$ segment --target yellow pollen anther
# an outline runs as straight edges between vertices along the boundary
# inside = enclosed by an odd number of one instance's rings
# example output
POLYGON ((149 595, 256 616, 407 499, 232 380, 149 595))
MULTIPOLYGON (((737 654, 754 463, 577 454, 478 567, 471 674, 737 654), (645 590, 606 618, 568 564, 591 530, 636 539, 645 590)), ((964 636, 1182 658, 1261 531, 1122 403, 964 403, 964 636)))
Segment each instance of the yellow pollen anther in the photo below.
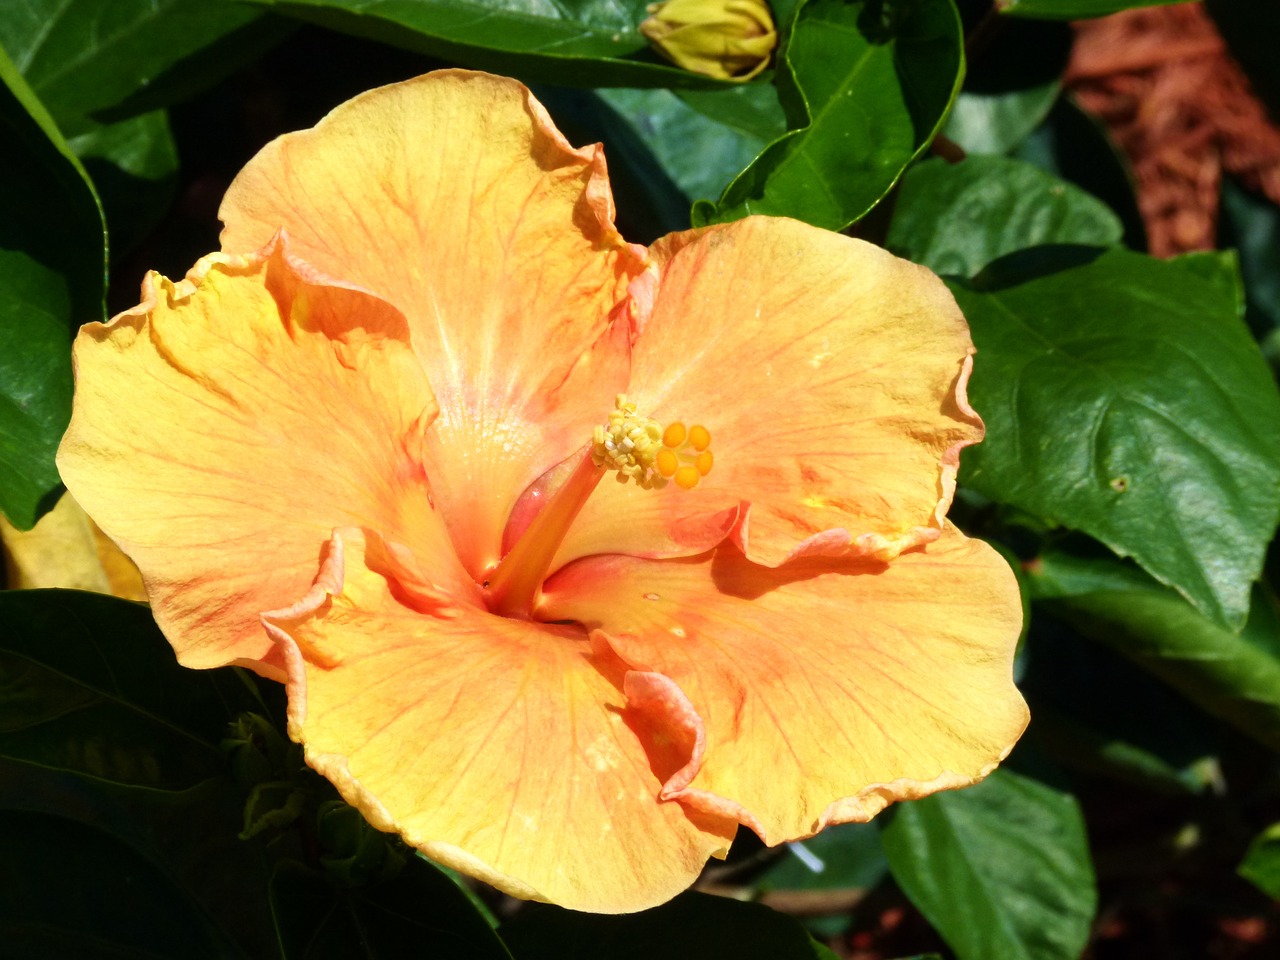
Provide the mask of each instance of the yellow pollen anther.
POLYGON ((675 474, 680 465, 679 459, 674 450, 665 447, 659 450, 655 460, 656 466, 659 472, 663 477, 670 478, 675 474))
POLYGON ((678 487, 686 490, 693 489, 711 470, 713 458, 709 449, 711 434, 705 427, 696 424, 688 428, 679 420, 664 427, 658 422, 639 413, 635 404, 628 401, 625 395, 618 395, 614 409, 609 415, 607 424, 594 428, 590 455, 593 464, 615 472, 617 480, 622 483, 633 480, 644 489, 661 489, 673 478, 678 487))

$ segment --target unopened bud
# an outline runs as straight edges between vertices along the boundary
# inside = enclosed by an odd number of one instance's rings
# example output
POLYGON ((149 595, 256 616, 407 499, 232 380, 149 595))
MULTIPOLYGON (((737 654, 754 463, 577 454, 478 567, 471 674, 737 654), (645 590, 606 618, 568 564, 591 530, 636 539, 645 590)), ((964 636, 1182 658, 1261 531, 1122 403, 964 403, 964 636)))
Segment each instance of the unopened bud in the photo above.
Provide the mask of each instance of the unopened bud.
POLYGON ((662 55, 684 69, 720 79, 748 80, 761 72, 767 65, 777 42, 777 35, 771 12, 765 0, 669 0, 648 6, 651 16, 640 24, 640 30, 662 55))

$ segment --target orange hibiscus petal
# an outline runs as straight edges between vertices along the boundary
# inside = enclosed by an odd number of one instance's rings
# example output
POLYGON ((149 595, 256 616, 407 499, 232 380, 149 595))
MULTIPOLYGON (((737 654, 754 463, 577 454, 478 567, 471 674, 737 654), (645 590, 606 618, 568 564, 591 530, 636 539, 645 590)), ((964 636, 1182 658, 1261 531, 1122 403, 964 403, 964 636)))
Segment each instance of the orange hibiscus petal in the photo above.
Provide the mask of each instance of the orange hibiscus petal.
POLYGON ((940 540, 887 563, 809 557, 774 569, 753 564, 725 544, 707 559, 653 561, 621 556, 589 558, 562 570, 546 587, 546 616, 582 622, 634 669, 623 682, 639 728, 684 747, 686 764, 668 778, 662 795, 712 813, 736 817, 771 844, 811 835, 829 823, 868 820, 891 802, 973 783, 988 774, 1011 748, 1027 723, 1027 710, 1012 681, 1012 661, 1022 615, 1017 585, 1006 563, 990 547, 948 528, 940 540))
POLYGON ((403 311, 441 409, 427 448, 426 470, 463 562, 477 579, 499 558, 502 530, 515 499, 538 476, 585 443, 625 385, 629 326, 609 317, 642 265, 642 250, 626 246, 613 227, 613 204, 600 146, 572 149, 525 87, 505 78, 453 69, 372 91, 341 105, 312 130, 286 135, 261 150, 234 181, 221 208, 223 250, 255 249, 282 227, 303 259, 379 295, 403 311))
POLYGON ((405 595, 380 537, 339 529, 315 589, 299 606, 263 618, 283 650, 288 674, 290 735, 304 745, 308 763, 323 774, 379 829, 399 832, 407 842, 437 860, 514 894, 595 912, 628 912, 654 906, 688 887, 709 856, 724 854, 736 823, 657 800, 661 784, 641 743, 625 722, 623 696, 607 676, 622 670, 606 651, 594 653, 583 629, 499 618, 473 607, 433 608, 405 595))
MULTIPOLYGON (((59 451, 58 464, 65 482, 85 509, 141 568, 158 622, 188 667, 214 667, 239 660, 260 661, 274 649, 259 624, 259 613, 295 599, 312 583, 318 558, 335 525, 360 524, 401 530, 445 586, 463 592, 468 584, 429 502, 418 451, 436 405, 409 342, 405 320, 394 308, 360 291, 329 284, 274 245, 250 257, 207 256, 178 284, 152 273, 143 285, 144 302, 108 323, 82 326, 75 345, 77 384, 72 421, 59 451)), ((277 666, 250 663, 266 674, 280 676, 277 666)))
POLYGON ((964 398, 972 347, 966 323, 948 290, 931 272, 868 244, 787 219, 751 217, 737 222, 665 237, 650 249, 655 272, 632 285, 641 328, 633 348, 628 399, 660 422, 702 423, 711 431, 714 467, 692 492, 670 487, 658 493, 604 484, 581 514, 558 562, 607 550, 642 556, 687 555, 712 546, 715 526, 704 518, 745 504, 735 536, 750 558, 772 566, 802 555, 850 555, 886 559, 939 535, 952 497, 960 449, 982 438, 982 423, 964 398))

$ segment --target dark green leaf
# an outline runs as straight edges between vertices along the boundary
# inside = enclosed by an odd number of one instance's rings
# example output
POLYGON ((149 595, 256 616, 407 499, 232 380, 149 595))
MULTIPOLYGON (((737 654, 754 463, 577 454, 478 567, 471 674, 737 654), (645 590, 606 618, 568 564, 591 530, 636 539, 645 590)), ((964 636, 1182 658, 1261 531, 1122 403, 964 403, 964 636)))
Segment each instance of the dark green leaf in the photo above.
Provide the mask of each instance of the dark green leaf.
POLYGON ((958 89, 964 69, 959 18, 950 0, 920 0, 914 3, 847 2, 843 0, 809 0, 798 7, 777 80, 790 131, 772 144, 731 183, 717 204, 695 205, 694 223, 725 222, 751 214, 789 216, 838 231, 860 218, 884 196, 914 157, 930 143, 958 89))
POLYGON ((1185 0, 996 0, 996 7, 1004 14, 1021 17, 1071 20, 1098 17, 1129 9, 1183 2, 1185 0))
POLYGON ((617 207, 616 221, 619 229, 629 241, 648 244, 664 234, 688 228, 688 200, 651 151, 640 130, 615 110, 600 93, 568 88, 535 85, 533 91, 555 120, 562 133, 572 143, 604 143, 611 184, 617 207))
POLYGON ((364 887, 343 887, 294 863, 283 862, 272 875, 270 900, 282 948, 282 960, 311 960, 361 958, 441 957, 455 960, 510 960, 511 955, 482 916, 474 908, 457 885, 428 862, 414 856, 395 878, 364 887))
MULTIPOLYGON (((669 91, 659 90, 617 89, 600 91, 598 95, 627 121, 640 139, 653 153, 662 167, 685 195, 695 199, 719 196, 730 180, 755 158, 767 143, 765 138, 709 118, 669 91)), ((725 93, 700 95, 707 100, 716 99, 728 104, 737 104, 741 98, 740 91, 772 91, 772 87, 757 86, 739 88, 725 93)))
POLYGON ((68 141, 94 182, 102 203, 111 239, 111 256, 118 258, 127 252, 163 218, 174 198, 178 158, 165 111, 154 111, 112 124, 96 126, 68 141))
MULTIPOLYGON (((1032 721, 1028 736, 1056 760, 1081 771, 1165 794, 1203 793, 1220 783, 1221 773, 1216 757, 1220 749, 1214 725, 1207 723, 1205 715, 1164 683, 1110 647, 1095 643, 1059 619, 1044 602, 1038 604, 1025 656, 1026 671, 1018 683, 1031 708, 1032 721)), ((1099 545, 1090 543, 1087 551, 1102 557, 1113 556, 1099 545)), ((1026 573, 1028 593, 1036 587, 1026 573)))
POLYGON ((953 281, 952 288, 971 325, 979 356, 969 395, 988 423, 987 441, 967 454, 962 480, 985 495, 1090 534, 1178 590, 1207 615, 1230 628, 1242 626, 1248 609, 1248 584, 1258 577, 1280 510, 1280 394, 1239 315, 1240 291, 1232 257, 1205 253, 1163 262, 1121 249, 1043 248, 997 260, 971 283, 953 281))
POLYGON ((284 35, 279 24, 254 23, 262 12, 231 0, 29 0, 8 6, 0 22, 0 43, 68 136, 92 129, 92 120, 105 122, 168 105, 205 88, 253 59, 284 35))
POLYGON ((1134 566, 1095 557, 1081 558, 1062 552, 1047 552, 1032 565, 1030 580, 1035 598, 1088 637, 1123 654, 1171 685, 1207 712, 1224 719, 1271 748, 1280 750, 1280 619, 1273 598, 1257 587, 1246 628, 1239 635, 1204 618, 1173 592, 1161 586, 1134 566))
POLYGON ((18 528, 28 529, 54 503, 60 483, 53 458, 69 418, 72 386, 70 339, 78 324, 103 317, 105 239, 100 207, 87 177, 47 113, 7 57, 0 53, 0 181, 6 185, 0 193, 0 508, 18 528))
POLYGON ((1125 228, 1125 243, 1133 249, 1146 250, 1145 228, 1137 204, 1133 176, 1126 158, 1115 145, 1105 127, 1095 118, 1081 110, 1069 97, 1060 97, 1043 123, 1018 145, 1013 155, 1085 190, 1106 203, 1120 218, 1125 228))
POLYGON ((115 837, 73 820, 36 813, 4 810, 0 819, 0 942, 4 956, 121 960, 125 958, 170 958, 178 960, 233 957, 235 948, 215 930, 200 910, 158 865, 115 837))
POLYGON ((845 824, 827 828, 812 838, 788 846, 786 853, 758 878, 757 885, 763 890, 799 890, 868 889, 875 886, 884 876, 888 869, 876 828, 869 824, 845 824))
POLYGON ((1035 742, 1058 762, 1089 774, 1145 788, 1153 792, 1170 795, 1204 793, 1220 782, 1220 770, 1215 760, 1207 757, 1200 762, 1177 767, 1155 752, 1092 727, 1076 718, 1029 698, 1032 713, 1035 742))
MULTIPOLYGON (((178 895, 200 906, 201 912, 224 931, 226 940, 239 943, 242 953, 228 947, 218 957, 277 957, 276 938, 267 903, 267 886, 260 846, 236 839, 244 796, 225 776, 179 793, 117 788, 68 773, 0 759, 0 808, 19 809, 81 824, 111 838, 117 844, 155 865, 178 895)), ((103 896, 114 879, 105 882, 99 874, 94 881, 103 896)), ((22 956, 75 956, 79 953, 37 952, 22 956)), ((174 960, 185 960, 187 954, 174 953, 174 960)))
POLYGON ((941 133, 969 154, 996 155, 1005 153, 1022 142, 1050 111, 1059 94, 1059 84, 1055 82, 1031 89, 989 94, 963 92, 959 95, 941 133))
POLYGON ((256 0, 272 9, 343 33, 375 40, 468 66, 547 83, 576 86, 721 87, 733 85, 673 67, 653 53, 637 26, 646 18, 646 0, 508 0, 494 4, 477 0, 256 0))
POLYGON ((1246 297, 1248 322, 1257 336, 1265 336, 1280 328, 1280 206, 1242 187, 1230 177, 1224 177, 1222 187, 1219 226, 1219 246, 1237 248, 1246 297))
POLYGON ((731 957, 735 960, 823 960, 833 955, 815 942, 796 920, 760 905, 695 893, 686 893, 666 904, 642 913, 620 916, 598 916, 532 905, 498 930, 517 960, 651 960, 656 956, 669 960, 704 960, 709 957, 731 957))
POLYGON ((1003 154, 1018 144, 1045 118, 1058 96, 1071 45, 1072 33, 1067 24, 1008 19, 983 32, 981 51, 970 63, 963 90, 955 103, 943 129, 943 134, 970 154, 1003 154))
POLYGON ((1238 870, 1239 874, 1251 882, 1270 897, 1280 900, 1280 823, 1273 825, 1254 838, 1238 870))
POLYGON ((1075 799, 1038 781, 1006 770, 998 770, 978 786, 897 805, 882 829, 882 840, 895 880, 962 960, 1076 960, 1086 943, 1096 904, 1096 891, 1083 820, 1075 799))
POLYGON ((786 117, 779 100, 776 88, 770 84, 758 83, 738 86, 725 90, 706 91, 698 90, 679 90, 676 95, 695 111, 744 135, 764 141, 770 141, 784 134, 787 128, 786 117))
POLYGON ((943 274, 969 277, 1000 256, 1031 246, 1070 243, 1109 246, 1119 242, 1123 227, 1108 207, 1090 195, 1023 162, 1003 157, 970 157, 955 165, 932 159, 910 169, 903 179, 886 242, 888 249, 943 274))
POLYGON ((237 681, 225 671, 193 671, 179 667, 146 607, 104 596, 73 591, 16 591, 0 593, 0 756, 54 770, 62 770, 118 786, 170 791, 187 789, 226 770, 218 743, 233 712, 227 699, 246 701, 237 681))

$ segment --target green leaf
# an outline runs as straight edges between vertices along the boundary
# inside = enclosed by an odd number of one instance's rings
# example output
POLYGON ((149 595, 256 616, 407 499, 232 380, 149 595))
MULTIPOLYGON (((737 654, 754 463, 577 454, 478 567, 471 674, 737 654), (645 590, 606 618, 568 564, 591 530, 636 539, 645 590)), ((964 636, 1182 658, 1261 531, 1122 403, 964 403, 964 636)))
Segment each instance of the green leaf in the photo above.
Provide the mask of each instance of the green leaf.
POLYGON ((770 141, 784 134, 787 128, 786 117, 779 100, 777 89, 772 84, 749 84, 736 86, 727 90, 680 90, 676 95, 687 105, 705 117, 755 139, 770 141))
POLYGON ((872 0, 808 0, 799 6, 778 71, 777 83, 790 130, 771 145, 731 183, 717 203, 695 205, 694 223, 728 222, 751 214, 789 216, 838 231, 862 217, 887 193, 910 162, 931 142, 957 92, 963 73, 962 36, 957 12, 950 0, 924 0, 886 5, 872 0))
MULTIPOLYGON (((599 96, 623 117, 686 196, 694 199, 718 196, 732 179, 760 153, 770 138, 716 120, 695 109, 683 98, 664 90, 615 89, 599 91, 599 96)), ((702 102, 720 101, 730 108, 740 105, 745 95, 757 96, 756 91, 774 92, 772 87, 754 85, 716 94, 701 94, 702 102)))
POLYGON ((1233 259, 1227 254, 1196 254, 1165 262, 1127 251, 1045 247, 997 260, 970 283, 955 280, 951 287, 972 328, 979 355, 969 397, 988 423, 985 443, 967 452, 962 480, 982 494, 1087 533, 1173 587, 1209 617, 1233 629, 1243 624, 1248 609, 1249 583, 1256 579, 1280 512, 1280 394, 1239 315, 1240 292, 1233 259))
MULTIPOLYGON (((1033 629, 1026 648, 1025 671, 1018 684, 1030 706, 1032 721, 1028 736, 1056 761, 1072 768, 1167 795, 1203 794, 1220 783, 1218 726, 1207 723, 1203 712, 1155 677, 1112 648, 1093 642, 1053 614, 1050 605, 1037 602, 1033 629)), ((1089 541, 1089 551, 1106 558, 1114 557, 1099 545, 1089 541)), ((1028 594, 1036 587, 1028 578, 1028 594)))
POLYGON ((814 837, 788 845, 786 854, 756 879, 757 886, 762 890, 800 890, 871 889, 884 877, 888 868, 875 826, 855 823, 828 827, 814 837))
POLYGON ((270 901, 280 940, 282 960, 341 960, 427 956, 463 960, 510 960, 511 956, 491 927, 450 879, 425 860, 413 856, 395 878, 363 887, 346 887, 290 861, 282 862, 271 876, 270 901))
POLYGON ((1256 335, 1266 335, 1280 328, 1280 241, 1280 206, 1246 189, 1229 177, 1224 177, 1222 182, 1219 227, 1219 246, 1237 248, 1246 297, 1247 311, 1246 317, 1256 335))
POLYGON ((0 182, 7 185, 0 193, 0 509, 17 528, 28 529, 52 505, 61 486, 53 458, 70 416, 72 383, 70 342, 73 330, 83 322, 102 319, 106 252, 101 209, 86 174, 47 113, 7 57, 0 50, 0 182))
POLYGON ((1145 250, 1147 245, 1144 223, 1137 206, 1134 178, 1127 159, 1114 143, 1105 127, 1099 120, 1083 111, 1068 96, 1059 98, 1043 123, 1018 145, 1013 155, 1085 190, 1104 202, 1119 216, 1125 228, 1125 245, 1137 250, 1145 250))
POLYGON ((942 133, 969 154, 1003 154, 1024 140, 1045 118, 1059 95, 1062 76, 1070 51, 1073 34, 1067 24, 1014 20, 998 24, 1002 28, 984 33, 982 54, 971 63, 963 89, 952 108, 942 133))
POLYGON ((882 841, 896 882, 962 960, 1076 960, 1085 946, 1096 905, 1096 890, 1083 819, 1074 798, 1031 778, 1001 768, 977 786, 896 805, 882 829, 882 841))
POLYGON ((69 136, 92 128, 91 120, 105 122, 156 109, 199 92, 258 56, 285 35, 281 24, 256 23, 262 12, 231 0, 28 0, 9 5, 0 21, 0 41, 30 85, 69 136))
POLYGON ((617 227, 630 241, 647 244, 668 233, 688 228, 688 200, 655 157, 638 130, 597 92, 534 84, 532 90, 546 108, 565 137, 572 143, 604 143, 611 185, 615 199, 617 227))
POLYGON ((1239 875, 1251 882, 1270 897, 1280 900, 1280 822, 1263 831, 1252 841, 1238 870, 1239 875))
POLYGON ((997 155, 1005 153, 1022 142, 1046 116, 1056 101, 1060 91, 1060 84, 1052 82, 1031 89, 991 94, 960 92, 941 133, 971 155, 997 155))
POLYGON ((1108 246, 1119 243, 1124 228, 1107 206, 1085 192, 1026 163, 1004 157, 970 157, 954 165, 934 158, 912 168, 903 178, 886 241, 888 249, 943 274, 971 277, 994 259, 1029 246, 1069 243, 1108 246))
POLYGON ((646 0, 504 0, 498 3, 481 0, 254 0, 272 9, 343 33, 374 40, 472 67, 546 83, 575 86, 695 87, 726 87, 734 84, 691 73, 659 60, 637 27, 647 17, 646 0))
POLYGON ((1257 587, 1248 622, 1239 635, 1210 621, 1177 596, 1131 565, 1095 557, 1083 558, 1060 552, 1047 552, 1031 565, 1030 581, 1035 599, 1091 639, 1119 652, 1169 684, 1208 713, 1223 719, 1273 749, 1280 749, 1280 618, 1273 597, 1257 587))
POLYGON ((735 960, 823 960, 833 955, 814 941, 795 919, 762 906, 698 893, 686 893, 659 907, 637 914, 614 916, 587 915, 557 908, 529 905, 513 920, 498 928, 516 960, 650 960, 659 956, 667 960, 704 960, 709 957, 731 957, 735 960))
POLYGON ((1129 9, 1185 2, 1185 0, 996 0, 996 7, 1001 13, 1012 16, 1042 19, 1056 19, 1069 20, 1099 17, 1129 9))
POLYGON ((182 791, 225 772, 225 761, 217 746, 232 711, 228 700, 247 704, 241 686, 228 671, 193 671, 179 667, 146 607, 100 595, 70 591, 0 591, 0 732, 0 756, 49 769, 65 771, 118 787, 182 791))
POLYGON ((127 252, 164 218, 175 196, 178 157, 165 111, 155 111, 109 125, 97 125, 68 141, 93 181, 100 196, 110 235, 112 256, 117 259, 127 252))
POLYGON ((235 955, 233 946, 218 933, 199 908, 161 867, 112 835, 70 819, 23 811, 3 810, 0 819, 0 937, 6 957, 74 957, 78 960, 117 960, 121 958, 221 958, 235 955))

